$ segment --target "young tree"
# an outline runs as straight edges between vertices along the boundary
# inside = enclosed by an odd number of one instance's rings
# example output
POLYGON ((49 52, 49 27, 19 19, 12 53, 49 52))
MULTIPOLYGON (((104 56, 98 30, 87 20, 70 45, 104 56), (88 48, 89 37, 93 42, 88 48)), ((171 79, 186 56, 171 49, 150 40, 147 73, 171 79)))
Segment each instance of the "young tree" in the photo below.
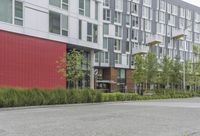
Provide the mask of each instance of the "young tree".
POLYGON ((83 56, 83 51, 78 51, 74 49, 70 51, 57 61, 57 67, 58 73, 60 73, 62 77, 62 78, 66 78, 68 82, 72 82, 73 83, 73 87, 78 87, 78 81, 82 79, 85 75, 86 74, 86 70, 84 70, 82 66, 85 65, 89 65, 85 59, 84 54, 83 56))
POLYGON ((135 69, 133 73, 133 79, 135 83, 136 84, 138 89, 139 89, 138 91, 142 94, 143 92, 141 91, 145 88, 143 88, 146 78, 145 62, 144 57, 140 55, 133 56, 135 57, 135 69))
POLYGON ((169 57, 165 56, 161 64, 161 76, 160 81, 161 79, 161 84, 163 84, 165 88, 169 85, 170 81, 170 77, 172 69, 172 61, 169 57))
POLYGON ((156 79, 158 75, 158 64, 157 60, 156 55, 155 53, 151 53, 151 52, 147 54, 145 61, 145 67, 146 73, 147 83, 150 85, 155 83, 156 81, 156 79))
POLYGON ((181 77, 183 77, 181 72, 183 68, 182 67, 181 62, 180 64, 180 59, 176 59, 176 60, 172 62, 172 70, 170 75, 171 79, 169 80, 171 80, 172 88, 174 89, 176 85, 177 87, 180 86, 183 78, 181 77))
POLYGON ((193 56, 194 54, 193 60, 193 71, 192 69, 193 84, 194 90, 195 90, 197 89, 195 88, 200 86, 200 76, 199 78, 200 74, 200 47, 197 45, 193 45, 193 56), (195 57, 196 59, 195 61, 194 59, 195 57))

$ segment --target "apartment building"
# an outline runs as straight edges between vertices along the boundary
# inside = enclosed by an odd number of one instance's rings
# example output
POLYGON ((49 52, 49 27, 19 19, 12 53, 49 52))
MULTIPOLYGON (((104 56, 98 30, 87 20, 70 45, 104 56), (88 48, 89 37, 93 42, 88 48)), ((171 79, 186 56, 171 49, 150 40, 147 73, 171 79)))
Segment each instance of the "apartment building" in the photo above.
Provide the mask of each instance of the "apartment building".
POLYGON ((171 58, 178 58, 182 61, 187 60, 195 61, 197 58, 193 55, 192 46, 194 44, 200 46, 200 7, 195 6, 180 0, 103 0, 103 51, 95 54, 95 67, 98 74, 96 77, 96 86, 100 88, 106 88, 110 90, 121 90, 125 87, 128 89, 133 89, 134 85, 132 79, 132 69, 134 69, 134 55, 139 54, 145 54, 150 51, 157 54, 158 62, 162 60, 165 55, 169 56, 171 58))
MULTIPOLYGON (((92 69, 88 69, 91 76, 87 77, 80 81, 80 86, 89 86, 94 87, 94 68, 93 70, 94 53, 102 49, 102 32, 103 24, 102 20, 103 8, 103 2, 100 0, 0 0, 0 86, 29 87, 52 88, 57 87, 66 87, 66 80, 59 75, 57 71, 57 66, 56 62, 66 53, 72 49, 83 50, 87 61, 91 62, 92 69)), ((82 67, 87 69, 87 65, 82 67)))

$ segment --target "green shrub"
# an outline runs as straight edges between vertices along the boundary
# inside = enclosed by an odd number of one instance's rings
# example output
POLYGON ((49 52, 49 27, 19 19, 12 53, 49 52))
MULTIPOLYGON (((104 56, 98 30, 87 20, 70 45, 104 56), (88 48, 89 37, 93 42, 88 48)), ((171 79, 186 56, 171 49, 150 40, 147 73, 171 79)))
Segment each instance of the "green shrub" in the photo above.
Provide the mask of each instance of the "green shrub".
POLYGON ((69 90, 58 88, 60 89, 44 90, 35 88, 31 89, 9 88, 0 88, 0 107, 8 107, 27 106, 44 105, 65 104, 87 103, 102 102, 126 101, 139 100, 163 99, 176 98, 183 98, 198 97, 200 96, 200 92, 189 91, 185 92, 177 92, 170 90, 156 90, 156 93, 152 95, 142 96, 132 93, 122 93, 118 92, 112 93, 103 93, 102 91, 96 90, 86 89, 88 88, 82 89, 69 89, 69 90))

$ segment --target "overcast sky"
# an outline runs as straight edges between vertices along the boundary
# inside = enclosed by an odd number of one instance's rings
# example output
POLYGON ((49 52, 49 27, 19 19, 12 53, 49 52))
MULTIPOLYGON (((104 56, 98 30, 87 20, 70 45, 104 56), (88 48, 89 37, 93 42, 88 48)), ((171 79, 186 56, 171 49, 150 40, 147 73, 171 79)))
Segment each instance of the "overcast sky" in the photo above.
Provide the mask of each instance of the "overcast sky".
POLYGON ((187 2, 193 4, 200 7, 200 0, 182 0, 187 2))

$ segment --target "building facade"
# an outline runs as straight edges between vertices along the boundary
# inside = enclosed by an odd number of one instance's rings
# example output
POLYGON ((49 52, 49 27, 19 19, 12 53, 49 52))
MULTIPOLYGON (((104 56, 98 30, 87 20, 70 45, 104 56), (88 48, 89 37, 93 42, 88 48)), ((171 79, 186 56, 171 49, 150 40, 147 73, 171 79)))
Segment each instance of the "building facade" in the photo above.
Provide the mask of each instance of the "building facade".
MULTIPOLYGON (((171 58, 175 58, 178 56, 181 61, 188 60, 195 61, 196 59, 192 52, 192 45, 195 44, 200 46, 200 7, 195 6, 180 0, 104 0, 103 7, 103 51, 95 54, 95 65, 98 72, 99 70, 99 74, 97 77, 97 82, 102 83, 108 83, 105 87, 111 90, 121 90, 125 85, 127 89, 133 89, 134 85, 132 79, 134 78, 132 72, 131 72, 134 67, 134 58, 133 56, 139 53, 147 53, 150 51, 156 53, 159 62, 162 60, 165 55, 169 56, 171 58), (184 38, 177 39, 182 36, 184 38)), ((99 85, 102 87, 102 84, 99 85)))
MULTIPOLYGON (((94 53, 102 49, 102 24, 103 3, 99 0, 0 0, 0 57, 0 86, 30 87, 50 88, 59 87, 66 87, 66 80, 62 78, 57 71, 56 61, 71 49, 83 50, 86 58, 93 66, 94 57, 94 53)), ((81 80, 80 83, 83 86, 94 86, 94 71, 92 68, 90 72, 91 77, 81 80)))

